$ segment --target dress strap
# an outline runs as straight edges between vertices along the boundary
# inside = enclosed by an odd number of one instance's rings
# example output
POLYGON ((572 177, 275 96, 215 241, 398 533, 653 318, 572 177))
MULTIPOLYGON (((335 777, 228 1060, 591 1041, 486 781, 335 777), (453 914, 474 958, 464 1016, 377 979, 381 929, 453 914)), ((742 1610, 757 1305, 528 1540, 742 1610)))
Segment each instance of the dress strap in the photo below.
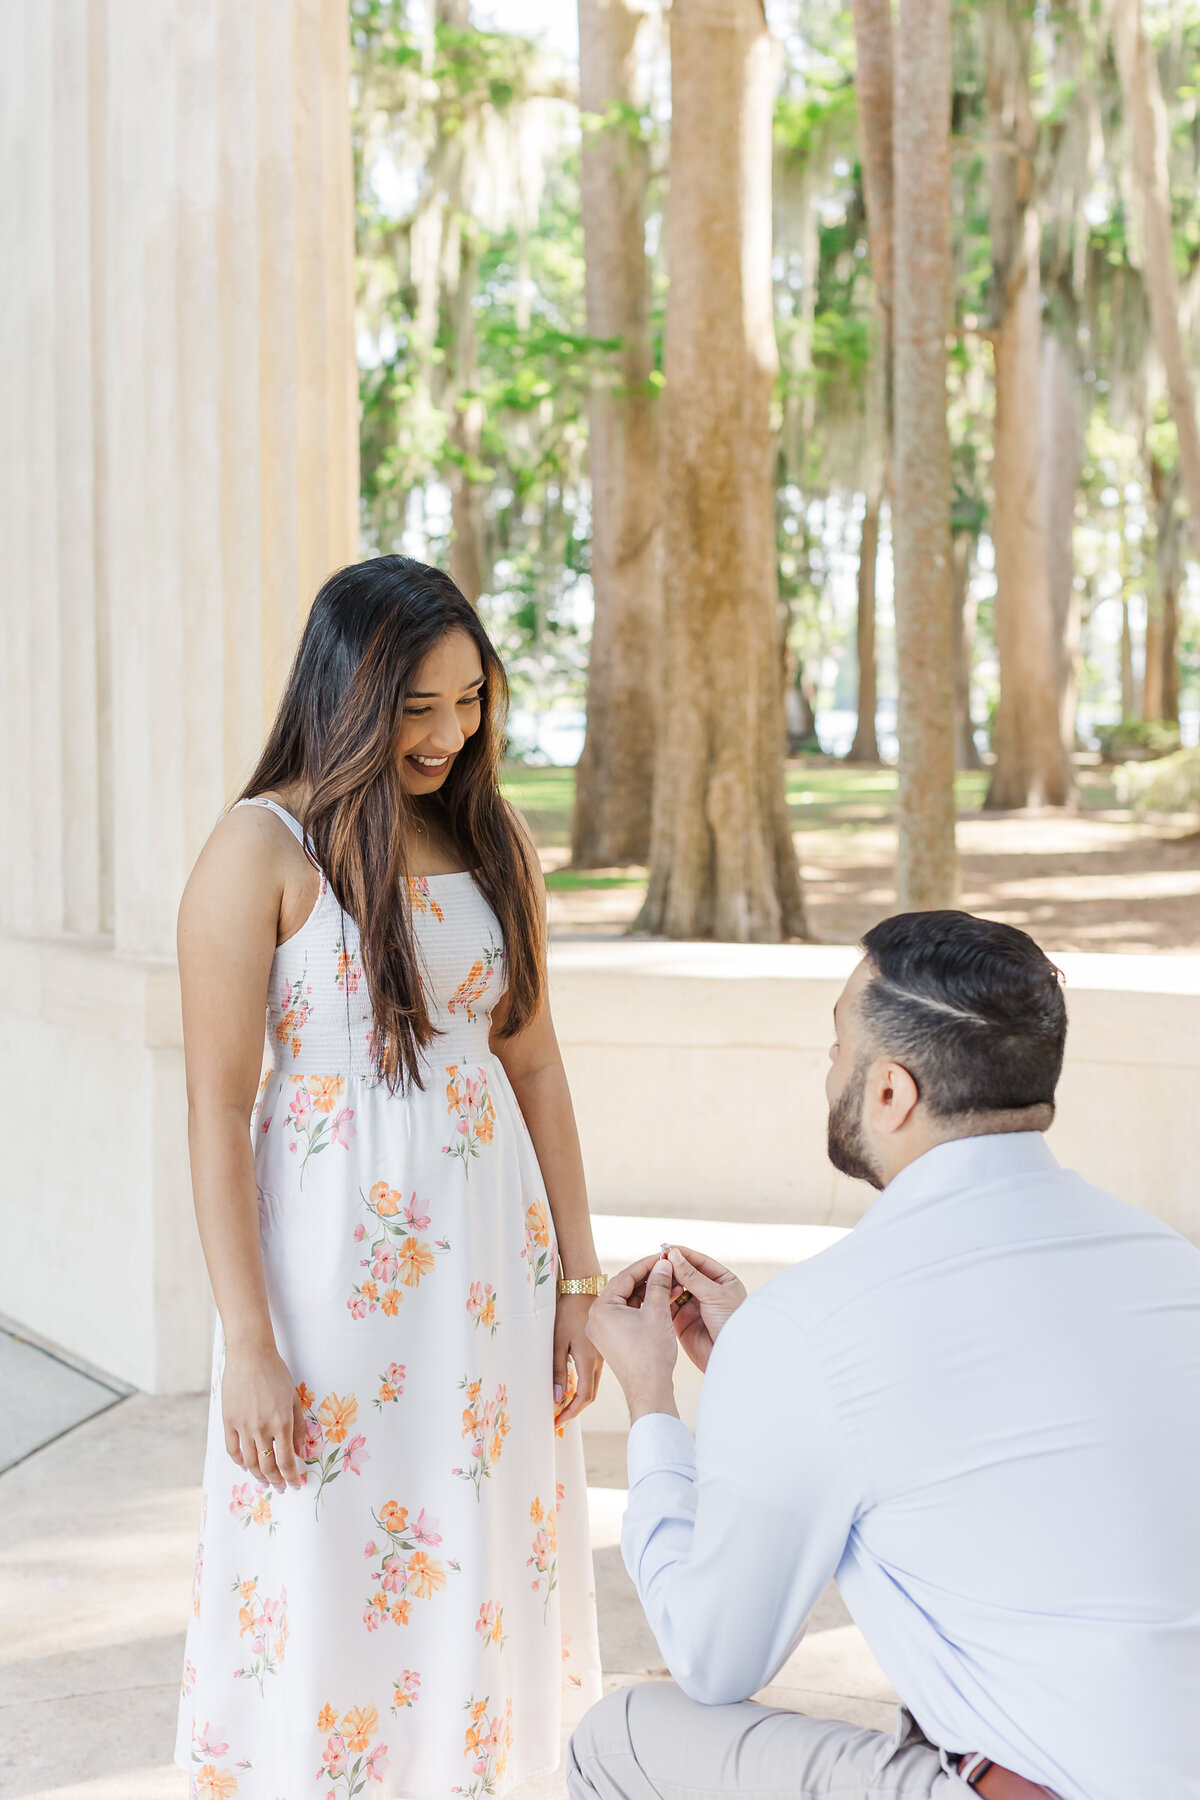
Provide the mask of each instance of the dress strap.
POLYGON ((269 809, 280 818, 303 848, 311 855, 311 843, 307 838, 302 826, 294 816, 276 802, 264 797, 250 797, 236 801, 233 811, 242 806, 255 805, 269 809))

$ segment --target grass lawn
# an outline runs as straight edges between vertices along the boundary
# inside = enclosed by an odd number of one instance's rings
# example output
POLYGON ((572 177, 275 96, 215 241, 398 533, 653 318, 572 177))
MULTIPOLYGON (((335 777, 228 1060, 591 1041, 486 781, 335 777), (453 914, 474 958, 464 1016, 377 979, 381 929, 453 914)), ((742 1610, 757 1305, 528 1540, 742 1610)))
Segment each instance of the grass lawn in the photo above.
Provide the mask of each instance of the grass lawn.
MULTIPOLYGON (((863 828, 884 825, 892 818, 897 780, 896 769, 820 763, 811 765, 797 759, 787 766, 787 794, 793 829, 830 831, 848 835, 863 828)), ((559 849, 568 846, 574 791, 574 769, 507 764, 502 775, 503 794, 525 814, 540 848, 559 849)), ((1115 804, 1111 771, 1088 768, 1079 770, 1081 805, 1084 811, 1111 808, 1115 804)), ((955 778, 959 814, 977 813, 982 806, 988 779, 987 771, 969 771, 955 778)), ((599 888, 630 884, 631 877, 581 875, 558 870, 551 878, 551 885, 563 889, 599 888)))

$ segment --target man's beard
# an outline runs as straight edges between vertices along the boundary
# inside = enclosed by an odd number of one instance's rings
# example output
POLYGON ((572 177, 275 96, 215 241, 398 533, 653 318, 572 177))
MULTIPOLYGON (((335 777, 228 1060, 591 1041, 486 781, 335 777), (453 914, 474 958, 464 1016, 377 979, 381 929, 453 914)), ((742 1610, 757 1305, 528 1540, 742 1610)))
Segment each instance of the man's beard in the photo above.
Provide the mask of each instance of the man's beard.
POLYGON ((827 1153, 834 1168, 848 1177, 865 1180, 879 1191, 885 1185, 871 1159, 865 1143, 861 1122, 867 1066, 867 1059, 860 1058, 844 1088, 829 1108, 827 1131, 827 1153))

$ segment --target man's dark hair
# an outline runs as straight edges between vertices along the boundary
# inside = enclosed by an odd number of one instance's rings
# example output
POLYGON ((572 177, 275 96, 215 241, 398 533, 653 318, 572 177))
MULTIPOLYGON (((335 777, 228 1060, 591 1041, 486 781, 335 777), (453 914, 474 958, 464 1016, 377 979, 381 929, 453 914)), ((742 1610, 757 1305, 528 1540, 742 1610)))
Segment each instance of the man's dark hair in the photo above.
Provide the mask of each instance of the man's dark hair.
POLYGON ((1015 927, 956 911, 900 913, 877 924, 862 940, 872 974, 859 999, 860 1016, 874 1051, 902 1064, 915 1080, 921 1101, 938 1117, 1052 1105, 1065 1051, 1066 1009, 1058 971, 1030 936, 1015 927))

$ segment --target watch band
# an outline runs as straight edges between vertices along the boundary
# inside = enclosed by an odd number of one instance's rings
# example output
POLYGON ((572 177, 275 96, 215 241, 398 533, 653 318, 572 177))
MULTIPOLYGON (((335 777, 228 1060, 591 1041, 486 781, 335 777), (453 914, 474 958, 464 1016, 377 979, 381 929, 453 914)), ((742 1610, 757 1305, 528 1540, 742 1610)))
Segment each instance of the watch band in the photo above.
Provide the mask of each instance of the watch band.
POLYGON ((600 1294, 609 1279, 604 1273, 583 1278, 560 1278, 558 1282, 558 1294, 563 1295, 582 1294, 595 1297, 600 1294))

